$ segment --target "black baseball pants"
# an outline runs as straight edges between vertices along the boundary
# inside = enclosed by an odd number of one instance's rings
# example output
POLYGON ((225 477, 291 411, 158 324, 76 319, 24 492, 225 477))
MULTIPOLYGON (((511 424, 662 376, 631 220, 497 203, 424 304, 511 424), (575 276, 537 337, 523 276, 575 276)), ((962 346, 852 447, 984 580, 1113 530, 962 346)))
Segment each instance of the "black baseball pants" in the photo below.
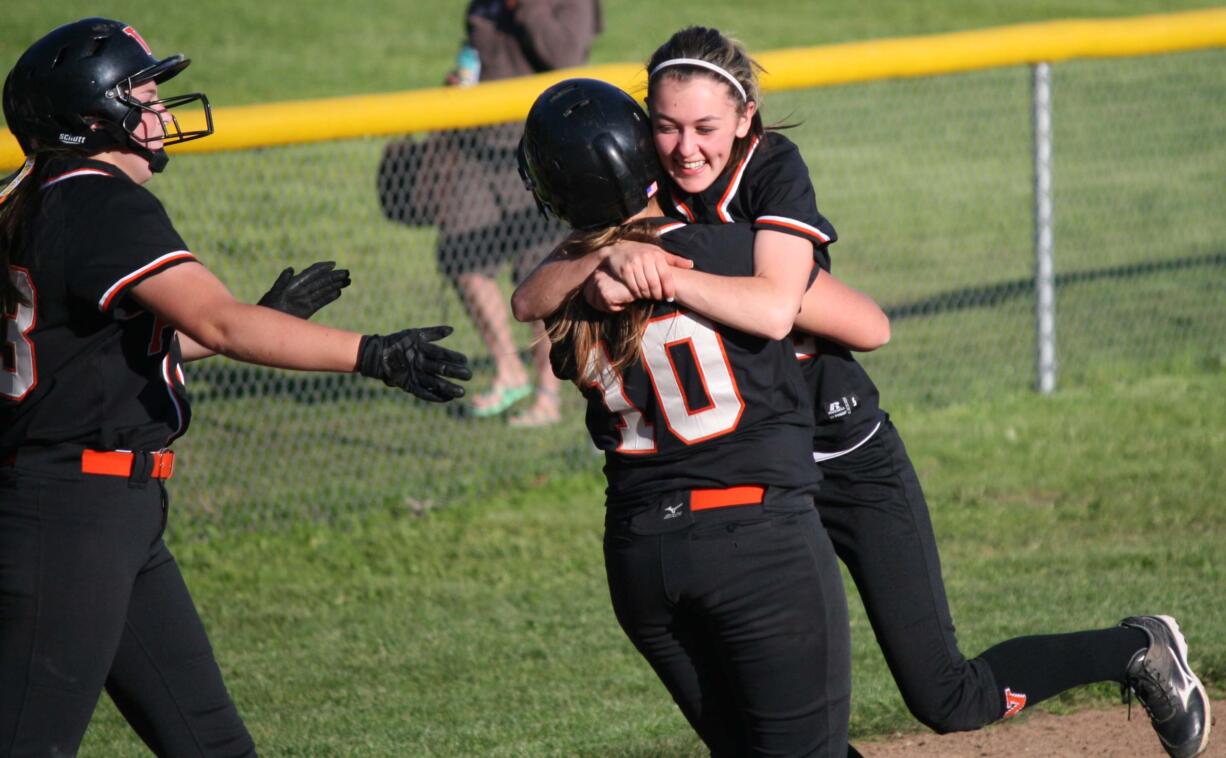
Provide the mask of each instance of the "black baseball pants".
POLYGON ((824 478, 815 503, 838 555, 850 571, 887 664, 912 715, 933 730, 941 733, 977 729, 1070 688, 1103 681, 1122 681, 1129 658, 1148 643, 1140 629, 1113 627, 1087 631, 1019 637, 1001 642, 969 661, 959 650, 945 592, 935 538, 920 483, 897 430, 886 417, 877 433, 859 448, 819 464, 824 478))
POLYGON ((166 496, 161 481, 131 482, 124 478, 66 473, 61 477, 0 467, 0 756, 74 756, 103 688, 149 748, 162 756, 253 756, 255 747, 225 687, 204 629, 172 555, 162 541, 166 496))
POLYGON ((816 499, 817 509, 837 553, 850 572, 860 594, 879 645, 909 709, 919 721, 939 732, 973 729, 998 719, 1002 715, 1001 697, 991 669, 982 660, 967 660, 959 650, 944 588, 936 542, 921 486, 898 432, 887 417, 874 436, 851 453, 819 463, 824 478, 816 499))
POLYGON ((669 497, 656 509, 633 519, 619 519, 612 510, 606 522, 605 551, 607 572, 614 612, 627 635, 655 671, 714 756, 846 756, 850 699, 850 640, 846 602, 834 553, 808 497, 768 492, 765 505, 741 506, 689 513, 670 522, 661 518, 659 509, 680 501, 669 497))

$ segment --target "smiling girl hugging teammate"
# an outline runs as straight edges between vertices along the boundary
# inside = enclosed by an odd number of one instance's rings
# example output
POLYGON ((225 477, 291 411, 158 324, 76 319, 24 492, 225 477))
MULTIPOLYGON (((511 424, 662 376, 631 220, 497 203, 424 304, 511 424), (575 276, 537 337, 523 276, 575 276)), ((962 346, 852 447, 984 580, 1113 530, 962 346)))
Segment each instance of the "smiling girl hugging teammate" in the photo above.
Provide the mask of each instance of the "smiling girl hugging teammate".
MULTIPOLYGON (((977 729, 1070 688, 1098 681, 1114 681, 1133 691, 1146 708, 1164 747, 1171 756, 1194 756, 1206 748, 1210 726, 1209 699, 1187 662, 1186 643, 1174 620, 1165 616, 1134 616, 1106 629, 1010 639, 969 660, 959 650, 942 580, 937 547, 921 485, 898 432, 878 403, 878 389, 849 350, 863 346, 820 338, 796 343, 816 413, 811 455, 824 477, 815 503, 823 523, 856 584, 880 646, 907 705, 918 720, 939 732, 977 729)), ((793 142, 763 126, 755 63, 740 44, 714 29, 690 27, 676 33, 650 57, 647 101, 658 155, 668 179, 661 204, 674 218, 705 224, 750 223, 755 231, 754 250, 766 260, 809 245, 824 277, 830 270, 829 246, 837 239, 833 226, 818 210, 808 169, 793 142)), ((593 254, 584 291, 598 308, 616 310, 637 299, 666 299, 676 295, 675 267, 689 264, 648 245, 622 240, 593 254)), ((563 295, 565 277, 541 277, 512 300, 518 318, 531 318, 563 295)), ((541 268, 564 265, 552 257, 541 268)))

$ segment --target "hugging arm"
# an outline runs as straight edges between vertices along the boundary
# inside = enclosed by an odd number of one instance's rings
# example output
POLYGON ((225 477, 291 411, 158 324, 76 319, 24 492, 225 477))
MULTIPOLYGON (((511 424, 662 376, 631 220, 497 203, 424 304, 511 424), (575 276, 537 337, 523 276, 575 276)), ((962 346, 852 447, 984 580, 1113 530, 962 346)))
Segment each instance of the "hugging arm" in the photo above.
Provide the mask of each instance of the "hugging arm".
POLYGON ((570 257, 560 248, 551 253, 516 289, 512 296, 511 309, 516 319, 523 322, 538 320, 553 314, 599 270, 605 268, 641 287, 642 297, 649 299, 660 299, 673 296, 674 290, 670 274, 674 269, 693 266, 689 260, 669 253, 654 244, 629 240, 620 241, 578 257, 570 257))
POLYGON ((556 248, 534 269, 530 275, 515 288, 511 298, 511 312, 518 321, 529 322, 545 318, 558 310, 570 296, 581 288, 586 280, 601 263, 603 250, 597 250, 578 257, 571 257, 560 248, 556 248))
POLYGON ((812 245, 802 238, 771 231, 759 231, 754 236, 754 275, 747 277, 725 277, 692 270, 678 269, 672 271, 677 291, 676 300, 685 307, 721 323, 747 333, 771 339, 781 339, 792 331, 813 266, 812 245))
POLYGON ((874 300, 867 295, 846 285, 825 270, 821 270, 813 283, 803 297, 801 310, 795 321, 795 328, 839 343, 852 350, 861 351, 872 351, 887 344, 890 338, 890 324, 887 316, 874 300))
MULTIPOLYGON (((850 287, 823 269, 797 302, 797 287, 790 282, 807 281, 810 244, 799 237, 763 230, 754 234, 755 277, 727 277, 676 269, 671 272, 677 284, 677 301, 719 322, 760 336, 777 337, 795 328, 839 343, 855 351, 872 351, 886 344, 890 338, 889 318, 870 297, 850 287)), ((643 275, 630 254, 621 258, 612 257, 597 268, 584 287, 584 295, 594 308, 614 313, 634 298, 661 299, 643 286, 643 275), (609 265, 621 260, 621 265, 609 265)))

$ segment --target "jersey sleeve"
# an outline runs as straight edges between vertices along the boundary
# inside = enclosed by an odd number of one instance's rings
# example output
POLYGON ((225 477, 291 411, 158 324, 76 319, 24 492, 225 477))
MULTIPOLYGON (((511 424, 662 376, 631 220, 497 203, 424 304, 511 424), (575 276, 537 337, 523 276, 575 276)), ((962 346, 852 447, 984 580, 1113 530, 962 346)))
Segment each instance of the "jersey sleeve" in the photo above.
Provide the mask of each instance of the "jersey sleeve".
POLYGON ((752 276, 754 267, 753 244, 753 232, 749 224, 739 223, 716 225, 690 225, 677 223, 660 227, 661 245, 668 251, 691 260, 696 270, 721 276, 744 277, 752 276))
POLYGON ((174 265, 196 260, 174 228, 161 203, 148 191, 137 185, 121 185, 113 179, 102 179, 115 184, 86 211, 90 236, 68 250, 67 284, 70 295, 92 302, 101 312, 109 312, 139 282, 174 265))
POLYGON ((829 245, 837 241, 837 234, 831 222, 818 211, 815 192, 807 167, 795 144, 778 133, 770 133, 751 176, 752 222, 754 231, 771 230, 801 237, 813 242, 815 262, 823 269, 830 270, 829 245))

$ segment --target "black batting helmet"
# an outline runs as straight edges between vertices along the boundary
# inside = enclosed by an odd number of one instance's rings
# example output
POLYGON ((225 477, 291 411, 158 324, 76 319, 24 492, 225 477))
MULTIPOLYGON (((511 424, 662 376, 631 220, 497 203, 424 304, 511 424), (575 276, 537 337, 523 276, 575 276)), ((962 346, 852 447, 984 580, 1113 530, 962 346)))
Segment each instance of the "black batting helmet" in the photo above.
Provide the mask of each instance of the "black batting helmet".
POLYGON ((166 110, 200 100, 207 128, 185 133, 171 115, 162 144, 172 144, 206 136, 212 132, 211 114, 207 98, 201 92, 143 103, 129 96, 133 88, 150 81, 161 83, 170 79, 187 67, 190 61, 179 54, 159 60, 132 26, 119 21, 101 18, 88 18, 55 28, 31 46, 18 60, 4 83, 3 110, 9 127, 27 156, 50 150, 68 149, 86 153, 118 148, 132 150, 152 159, 153 155, 133 134, 141 121, 141 113, 159 106, 166 110))
POLYGON ((632 97, 613 85, 594 79, 568 79, 549 88, 538 97, 529 112, 519 150, 520 171, 527 187, 533 192, 542 209, 581 231, 616 225, 641 211, 658 187, 661 171, 653 144, 649 119, 632 97))

